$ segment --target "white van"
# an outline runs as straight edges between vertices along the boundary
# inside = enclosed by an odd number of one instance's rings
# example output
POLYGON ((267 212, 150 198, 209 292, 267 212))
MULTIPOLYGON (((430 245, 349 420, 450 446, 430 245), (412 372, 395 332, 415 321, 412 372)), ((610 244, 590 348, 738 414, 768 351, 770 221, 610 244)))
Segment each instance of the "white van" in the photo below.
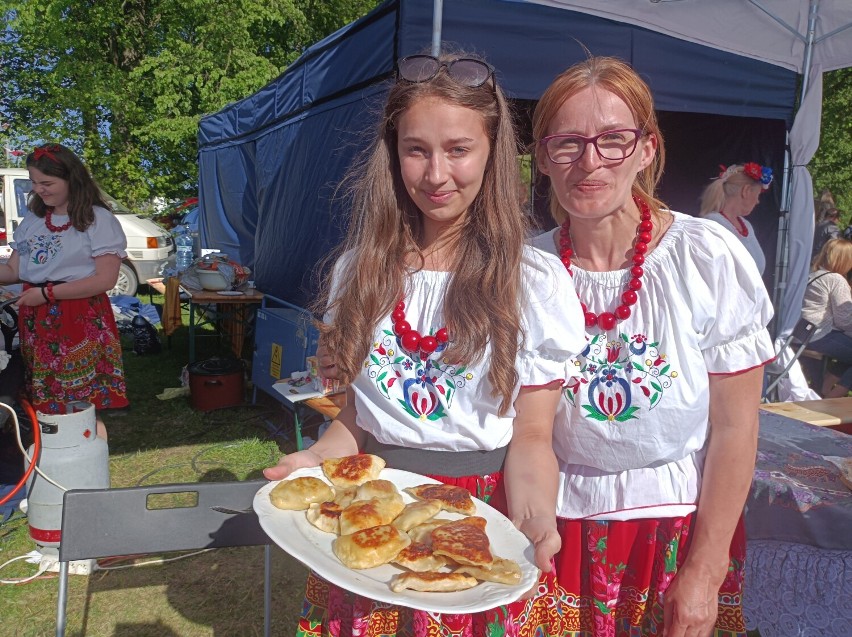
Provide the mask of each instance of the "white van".
MULTIPOLYGON (((176 250, 170 233, 152 221, 133 213, 122 204, 104 193, 106 201, 111 207, 122 227, 127 239, 127 258, 122 261, 117 284, 108 294, 136 295, 138 284, 159 276, 160 265, 176 250)), ((0 256, 6 256, 12 252, 7 243, 12 240, 13 234, 24 215, 29 213, 26 203, 31 186, 27 169, 11 168, 0 168, 0 233, 0 256)))

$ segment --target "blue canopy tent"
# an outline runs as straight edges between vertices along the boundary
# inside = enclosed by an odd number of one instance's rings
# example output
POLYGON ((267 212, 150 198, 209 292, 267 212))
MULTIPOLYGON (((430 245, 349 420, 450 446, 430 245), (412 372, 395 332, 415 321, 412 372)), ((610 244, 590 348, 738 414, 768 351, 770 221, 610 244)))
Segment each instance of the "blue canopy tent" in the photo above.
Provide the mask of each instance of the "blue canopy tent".
MULTIPOLYGON (((204 246, 218 248, 252 268, 258 289, 302 306, 312 295, 314 266, 340 238, 346 223, 346 207, 337 193, 338 182, 369 136, 397 57, 429 49, 433 33, 433 0, 389 0, 369 14, 309 48, 285 73, 255 94, 201 120, 199 135, 201 233, 204 246)), ((531 105, 560 71, 586 56, 584 47, 594 54, 616 55, 630 62, 647 80, 654 91, 669 152, 662 196, 674 208, 695 213, 700 190, 722 162, 757 161, 782 171, 785 139, 795 106, 797 73, 793 70, 669 36, 642 27, 562 8, 504 0, 456 0, 443 6, 442 40, 482 54, 497 68, 497 81, 518 106, 523 136, 531 105)), ((770 261, 767 272, 771 278, 781 188, 778 183, 752 218, 770 261)))

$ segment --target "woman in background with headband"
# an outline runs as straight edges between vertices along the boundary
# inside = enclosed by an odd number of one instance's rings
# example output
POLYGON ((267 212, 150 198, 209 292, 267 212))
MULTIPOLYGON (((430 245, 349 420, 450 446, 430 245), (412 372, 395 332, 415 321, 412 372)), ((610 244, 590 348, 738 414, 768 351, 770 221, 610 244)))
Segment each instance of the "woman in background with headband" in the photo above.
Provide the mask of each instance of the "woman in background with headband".
MULTIPOLYGON (((347 405, 311 449, 284 456, 277 465, 264 471, 268 479, 281 479, 300 467, 317 467, 323 460, 366 452, 384 458, 388 467, 419 473, 461 487, 505 513, 535 545, 534 563, 546 573, 559 546, 555 517, 557 474, 551 441, 553 419, 561 388, 573 371, 569 360, 583 349, 582 316, 572 282, 557 258, 524 245, 525 226, 517 195, 518 148, 507 104, 488 64, 472 57, 415 55, 399 60, 397 82, 391 87, 375 141, 351 172, 352 210, 349 231, 316 309, 326 317, 320 333, 335 357, 340 379, 349 384, 347 405)), ((554 608, 544 582, 531 600, 475 614, 447 615, 380 603, 342 590, 311 573, 298 635, 519 635, 533 637, 554 608)))
POLYGON ((761 194, 771 186, 773 175, 771 168, 752 163, 736 164, 726 167, 722 166, 720 174, 706 186, 701 196, 700 215, 717 222, 736 235, 752 256, 760 274, 764 272, 766 261, 765 256, 751 224, 746 218, 755 209, 761 194))
MULTIPOLYGON (((26 363, 31 402, 42 413, 64 413, 66 403, 80 400, 92 403, 97 411, 128 406, 119 338, 112 309, 106 293, 116 285, 121 261, 126 255, 126 238, 120 225, 104 201, 97 185, 82 162, 70 149, 58 144, 49 144, 36 149, 25 158, 32 185, 28 206, 32 214, 26 215, 14 233, 13 252, 7 263, 0 266, 0 284, 24 281, 24 290, 18 302, 22 354, 26 363)), ((104 423, 97 417, 98 436, 106 438, 104 423)))

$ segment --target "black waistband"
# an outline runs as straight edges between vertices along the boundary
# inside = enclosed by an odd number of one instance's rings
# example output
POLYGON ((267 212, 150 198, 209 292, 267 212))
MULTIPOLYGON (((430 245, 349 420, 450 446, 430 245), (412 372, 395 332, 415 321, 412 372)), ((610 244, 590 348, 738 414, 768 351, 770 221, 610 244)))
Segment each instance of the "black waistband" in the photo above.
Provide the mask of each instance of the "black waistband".
POLYGON ((507 448, 503 447, 490 451, 442 451, 417 449, 380 443, 373 435, 367 432, 367 439, 363 451, 384 458, 387 467, 423 474, 447 476, 448 477, 483 476, 502 470, 507 448))
POLYGON ((49 284, 55 285, 59 285, 65 283, 65 281, 46 281, 38 283, 33 283, 24 281, 24 283, 32 287, 44 288, 49 284))

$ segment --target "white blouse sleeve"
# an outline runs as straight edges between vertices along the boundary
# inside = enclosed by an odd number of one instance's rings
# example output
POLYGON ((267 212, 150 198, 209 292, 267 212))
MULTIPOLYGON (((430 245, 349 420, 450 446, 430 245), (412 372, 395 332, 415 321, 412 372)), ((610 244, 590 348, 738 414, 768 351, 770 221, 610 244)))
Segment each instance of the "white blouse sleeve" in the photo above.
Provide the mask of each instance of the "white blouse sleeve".
POLYGON ((523 297, 522 314, 522 324, 524 332, 524 342, 517 356, 516 365, 521 386, 543 386, 558 380, 564 383, 578 373, 573 359, 586 348, 584 316, 572 280, 559 258, 528 246, 525 250, 522 274, 523 297))
POLYGON ((95 215, 95 220, 86 231, 90 237, 92 253, 92 258, 108 254, 115 254, 122 258, 126 257, 127 240, 124 231, 113 213, 99 206, 93 208, 95 215))
POLYGON ((329 306, 323 315, 322 323, 329 324, 334 323, 335 314, 334 310, 331 306, 341 293, 342 283, 344 275, 349 269, 355 253, 352 250, 342 253, 332 267, 331 281, 328 300, 329 306))
POLYGON ((739 372, 763 365, 774 358, 775 352, 766 327, 773 315, 773 309, 767 292, 752 257, 736 238, 721 226, 710 221, 696 220, 685 233, 680 261, 686 282, 687 302, 692 305, 693 329, 697 332, 708 372, 712 374, 726 374, 739 372))

